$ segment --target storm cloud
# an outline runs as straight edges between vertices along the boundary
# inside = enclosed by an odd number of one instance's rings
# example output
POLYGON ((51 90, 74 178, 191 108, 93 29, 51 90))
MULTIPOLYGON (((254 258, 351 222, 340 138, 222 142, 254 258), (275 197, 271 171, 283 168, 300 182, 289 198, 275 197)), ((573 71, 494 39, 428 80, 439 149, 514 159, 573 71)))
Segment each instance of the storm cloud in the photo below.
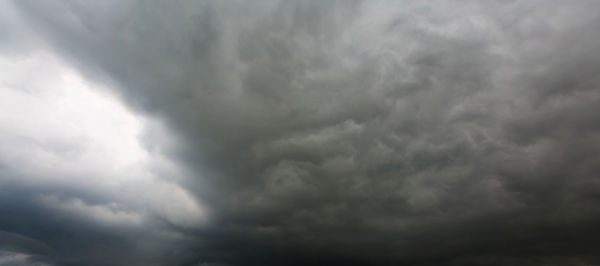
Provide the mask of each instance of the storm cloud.
POLYGON ((136 1, 20 1, 0 3, 0 232, 0 265, 37 265, 600 265, 600 34, 600 1, 136 1))

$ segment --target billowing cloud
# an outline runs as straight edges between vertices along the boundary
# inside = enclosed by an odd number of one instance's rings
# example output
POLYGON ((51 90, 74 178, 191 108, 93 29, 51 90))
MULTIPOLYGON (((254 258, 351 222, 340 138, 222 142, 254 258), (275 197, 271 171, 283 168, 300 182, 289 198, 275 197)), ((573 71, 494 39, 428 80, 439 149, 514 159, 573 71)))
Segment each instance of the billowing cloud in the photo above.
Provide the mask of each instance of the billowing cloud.
MULTIPOLYGON (((167 241, 170 234, 178 234, 169 227, 188 229, 202 227, 208 221, 208 210, 178 182, 188 177, 185 168, 168 158, 162 150, 169 149, 169 145, 175 145, 175 141, 168 139, 169 134, 160 122, 132 113, 109 94, 108 89, 87 81, 79 74, 53 55, 44 51, 32 51, 29 55, 16 57, 4 56, 0 61, 1 77, 0 103, 4 111, 0 116, 0 163, 2 170, 0 177, 1 191, 5 196, 3 224, 7 227, 33 227, 48 226, 48 230, 66 230, 64 234, 71 234, 70 230, 63 227, 61 220, 77 220, 84 226, 121 228, 125 230, 137 230, 139 234, 146 230, 165 231, 167 237, 154 236, 152 241, 167 241), (152 147, 143 143, 144 135, 154 135, 163 137, 163 142, 154 142, 152 147), (57 216, 55 221, 44 221, 47 215, 57 216), (33 220, 25 223, 19 219, 33 220), (40 208, 47 214, 40 213, 40 208)), ((7 249, 33 253, 11 253, 4 256, 2 264, 31 263, 30 257, 38 254, 39 249, 22 248, 24 241, 14 242, 9 239, 31 239, 35 245, 48 247, 41 250, 46 255, 54 248, 66 250, 73 244, 67 241, 63 247, 53 247, 45 241, 54 241, 57 235, 45 233, 38 237, 32 237, 27 229, 8 229, 3 236, 15 235, 4 242, 7 249)), ((60 264, 65 258, 58 257, 55 261, 60 264)))
POLYGON ((49 249, 44 254, 20 248, 6 256, 39 256, 54 264, 297 265, 539 265, 543 264, 582 265, 600 263, 595 251, 600 236, 595 230, 599 221, 600 126, 599 101, 600 38, 594 33, 600 25, 596 1, 533 1, 184 1, 8 2, 0 31, 7 35, 3 48, 1 102, 7 111, 0 115, 0 181, 8 185, 2 210, 13 210, 0 224, 0 230, 35 240, 49 249), (28 217, 55 217, 44 221, 24 221, 28 217), (97 244, 80 245, 83 238, 93 239, 97 244), (111 254, 122 257, 106 259, 99 254, 111 254), (64 240, 56 230, 73 236, 64 240), (79 247, 71 256, 64 250, 79 247))

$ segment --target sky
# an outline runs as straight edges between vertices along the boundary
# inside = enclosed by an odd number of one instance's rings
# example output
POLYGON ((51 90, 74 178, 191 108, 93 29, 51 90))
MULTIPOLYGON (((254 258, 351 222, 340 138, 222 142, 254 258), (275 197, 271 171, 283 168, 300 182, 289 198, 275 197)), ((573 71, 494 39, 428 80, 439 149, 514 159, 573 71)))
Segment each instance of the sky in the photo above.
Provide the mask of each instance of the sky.
POLYGON ((4 0, 0 2, 0 265, 183 265, 206 266, 339 265, 600 265, 600 0, 423 1, 288 0, 158 1, 4 0))

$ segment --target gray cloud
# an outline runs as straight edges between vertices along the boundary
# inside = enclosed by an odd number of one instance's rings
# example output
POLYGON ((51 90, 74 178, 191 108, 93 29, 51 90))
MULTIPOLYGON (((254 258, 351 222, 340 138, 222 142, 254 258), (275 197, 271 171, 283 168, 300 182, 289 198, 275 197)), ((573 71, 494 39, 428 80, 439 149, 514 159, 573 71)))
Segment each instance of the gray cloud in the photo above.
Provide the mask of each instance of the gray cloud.
MULTIPOLYGON (((163 153, 190 169, 190 177, 172 182, 185 188, 210 209, 211 221, 201 227, 185 227, 163 218, 165 225, 135 229, 71 228, 50 220, 17 230, 12 228, 39 214, 15 214, 1 224, 0 230, 36 239, 55 252, 56 263, 122 264, 277 265, 465 265, 597 264, 598 185, 600 138, 599 100, 600 39, 595 32, 600 24, 595 1, 562 2, 558 1, 432 1, 361 2, 357 1, 273 1, 247 2, 196 1, 159 2, 137 1, 91 3, 50 1, 43 2, 19 1, 13 17, 39 35, 39 45, 60 54, 91 80, 105 84, 136 112, 162 120, 183 145, 163 153), (168 233, 182 236, 169 251, 156 256, 138 245, 145 240, 153 244, 161 238, 139 238, 152 228, 168 228, 168 233), (65 229, 74 239, 57 241, 57 234, 49 231, 34 237, 36 229, 45 227, 65 229), (67 256, 63 251, 78 245, 80 255, 67 256), (101 246, 79 244, 82 238, 94 239, 101 246), (102 255, 126 253, 136 255, 105 259, 102 255)), ((149 150, 163 138, 150 132, 141 139, 149 150)), ((17 209, 22 201, 16 196, 6 209, 17 209)))

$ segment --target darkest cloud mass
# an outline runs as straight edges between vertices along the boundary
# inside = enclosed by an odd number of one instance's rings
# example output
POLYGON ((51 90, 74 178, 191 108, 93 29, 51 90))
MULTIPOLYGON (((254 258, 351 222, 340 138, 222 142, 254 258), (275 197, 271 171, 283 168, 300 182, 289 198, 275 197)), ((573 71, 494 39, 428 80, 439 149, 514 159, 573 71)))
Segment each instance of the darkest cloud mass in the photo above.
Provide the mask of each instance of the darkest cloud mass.
POLYGON ((160 1, 0 0, 0 265, 132 265, 256 266, 285 265, 600 265, 600 0, 420 1, 288 0, 160 1))

